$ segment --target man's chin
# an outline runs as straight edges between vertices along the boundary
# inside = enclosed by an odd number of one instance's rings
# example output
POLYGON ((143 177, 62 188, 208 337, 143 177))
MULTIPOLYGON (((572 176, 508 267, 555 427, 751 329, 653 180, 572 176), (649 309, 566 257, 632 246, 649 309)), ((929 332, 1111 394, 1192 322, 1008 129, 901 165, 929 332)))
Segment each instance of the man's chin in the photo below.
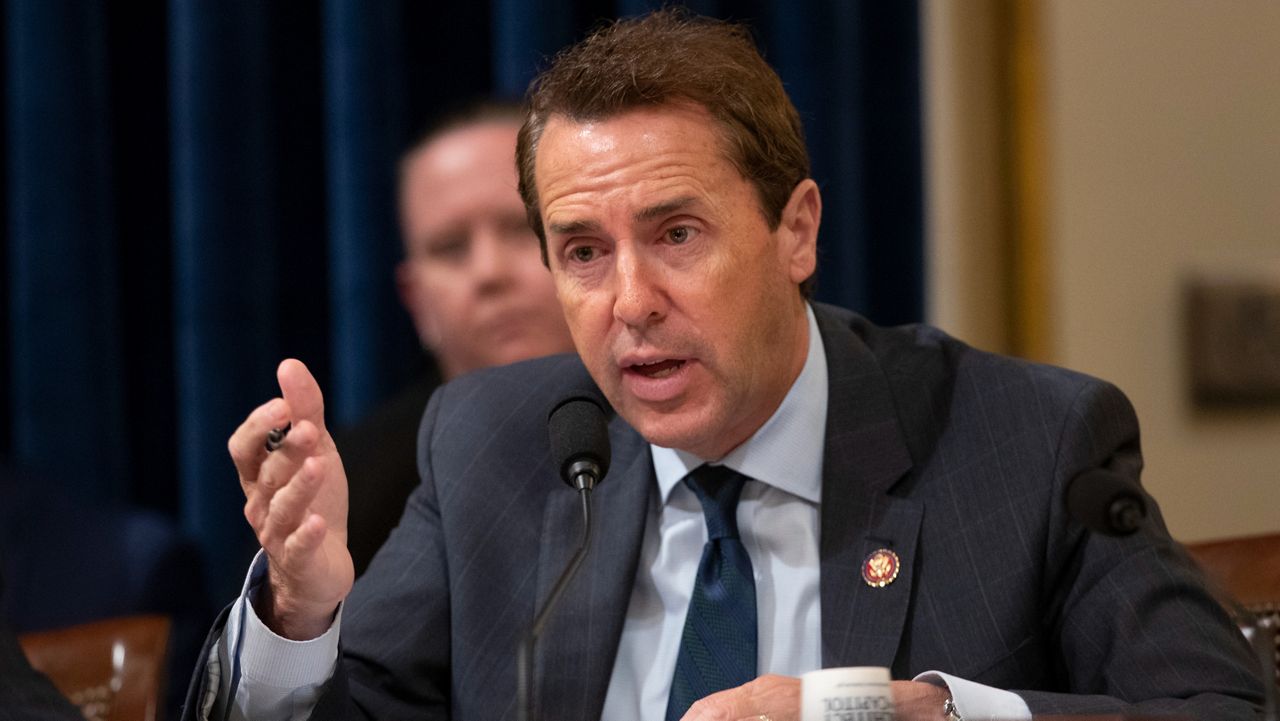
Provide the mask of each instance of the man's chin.
POLYGON ((639 419, 633 420, 625 413, 621 413, 647 442, 657 446, 685 451, 711 460, 713 451, 708 444, 709 436, 705 431, 711 424, 703 420, 693 417, 691 413, 672 413, 642 412, 639 419))

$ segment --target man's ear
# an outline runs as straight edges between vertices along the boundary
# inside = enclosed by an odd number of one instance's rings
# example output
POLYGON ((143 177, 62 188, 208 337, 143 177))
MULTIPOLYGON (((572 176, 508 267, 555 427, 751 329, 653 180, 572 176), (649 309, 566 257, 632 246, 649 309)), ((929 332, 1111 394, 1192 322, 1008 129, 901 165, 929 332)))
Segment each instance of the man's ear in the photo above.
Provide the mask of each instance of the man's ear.
POLYGON ((815 181, 808 178, 798 183, 782 213, 778 230, 780 260, 789 273, 790 279, 797 285, 812 276, 816 269, 816 247, 822 207, 820 192, 815 181))
POLYGON ((401 301, 401 305, 413 316, 413 280, 410 274, 411 272, 407 260, 403 260, 396 264, 396 295, 401 301))

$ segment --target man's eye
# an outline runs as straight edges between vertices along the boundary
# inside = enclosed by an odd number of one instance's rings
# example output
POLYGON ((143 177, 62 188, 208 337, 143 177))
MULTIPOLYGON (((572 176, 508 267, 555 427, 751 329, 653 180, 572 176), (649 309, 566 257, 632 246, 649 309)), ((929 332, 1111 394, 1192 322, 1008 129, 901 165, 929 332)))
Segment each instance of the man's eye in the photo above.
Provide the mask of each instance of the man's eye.
POLYGON ((462 238, 453 238, 430 243, 425 247, 425 254, 428 258, 439 261, 456 262, 465 258, 469 249, 466 239, 462 238))
POLYGON ((572 248, 569 253, 570 259, 576 262, 583 263, 591 261, 595 257, 596 253, 594 247, 583 245, 572 248))
POLYGON ((695 230, 686 226, 679 226, 671 228, 667 232, 667 237, 670 242, 677 245, 685 243, 693 238, 696 233, 695 230))

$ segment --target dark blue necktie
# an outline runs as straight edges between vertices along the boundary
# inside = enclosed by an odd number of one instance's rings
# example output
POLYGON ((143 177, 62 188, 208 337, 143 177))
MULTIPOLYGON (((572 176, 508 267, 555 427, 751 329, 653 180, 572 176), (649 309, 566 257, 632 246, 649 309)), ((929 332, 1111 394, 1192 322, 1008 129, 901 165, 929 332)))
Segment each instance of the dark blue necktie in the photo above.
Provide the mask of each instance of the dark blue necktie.
POLYGON ((693 470, 684 481, 701 502, 708 532, 687 614, 665 717, 666 721, 677 721, 695 701, 712 693, 741 685, 755 678, 757 663, 757 615, 754 578, 750 559, 739 537, 735 510, 747 477, 725 467, 703 465, 693 470))

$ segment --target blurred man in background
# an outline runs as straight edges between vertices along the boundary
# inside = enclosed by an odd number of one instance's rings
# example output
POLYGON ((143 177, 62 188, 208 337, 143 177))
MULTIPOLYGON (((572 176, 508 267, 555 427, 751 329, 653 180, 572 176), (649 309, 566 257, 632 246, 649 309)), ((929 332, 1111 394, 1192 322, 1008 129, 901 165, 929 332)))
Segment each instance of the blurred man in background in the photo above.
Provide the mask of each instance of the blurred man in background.
POLYGON ((0 457, 0 588, 0 709, 0 721, 25 715, 5 716, 8 699, 31 701, 45 696, 40 682, 27 679, 9 642, 9 634, 58 629, 104 619, 139 614, 163 614, 171 620, 166 708, 171 717, 181 705, 185 678, 200 649, 203 633, 213 615, 205 585, 203 558, 197 545, 165 514, 133 505, 85 498, 67 480, 15 468, 0 457), (12 668, 17 675, 6 679, 12 668))
POLYGON ((396 271, 397 289, 424 346, 435 358, 439 374, 427 372, 359 425, 336 437, 351 479, 349 540, 357 574, 361 573, 399 519, 406 499, 418 481, 414 452, 419 421, 431 393, 439 382, 478 369, 574 349, 556 296, 550 273, 541 261, 538 239, 528 225, 513 163, 516 135, 524 115, 515 103, 476 103, 433 125, 402 157, 399 173, 399 209, 405 257, 396 271))

